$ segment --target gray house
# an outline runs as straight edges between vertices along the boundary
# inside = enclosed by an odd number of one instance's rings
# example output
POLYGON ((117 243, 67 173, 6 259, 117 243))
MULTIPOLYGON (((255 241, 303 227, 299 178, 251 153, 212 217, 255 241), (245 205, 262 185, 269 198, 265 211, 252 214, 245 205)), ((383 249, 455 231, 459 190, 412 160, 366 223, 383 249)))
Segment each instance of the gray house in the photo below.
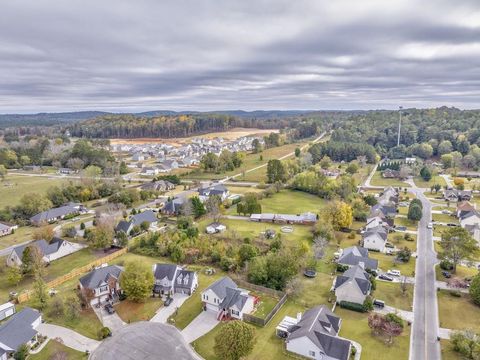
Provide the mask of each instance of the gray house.
POLYGON ((333 286, 338 303, 344 301, 360 304, 363 304, 366 298, 370 294, 371 288, 370 276, 361 266, 357 265, 350 268, 342 274, 337 276, 334 282, 334 286, 333 286))
POLYGON ((342 254, 337 261, 338 264, 345 265, 350 267, 358 265, 362 265, 365 269, 376 270, 378 267, 378 260, 369 258, 369 253, 368 249, 356 246, 352 246, 354 247, 349 247, 343 250, 342 254))
POLYGON ((79 279, 79 288, 84 298, 90 300, 90 305, 101 304, 109 300, 115 300, 117 296, 121 293, 120 282, 120 276, 123 271, 122 267, 115 265, 108 266, 103 266, 95 269, 79 279))
POLYGON ((7 302, 7 303, 0 305, 0 321, 3 320, 12 315, 16 312, 15 304, 11 302, 7 302))
POLYGON ((153 272, 155 280, 153 291, 154 294, 161 295, 172 295, 175 293, 180 293, 190 295, 195 291, 198 286, 198 277, 196 272, 192 271, 186 270, 175 264, 155 264, 153 267, 153 272))
POLYGON ((57 208, 53 208, 42 212, 37 214, 30 218, 30 221, 33 225, 38 226, 42 225, 46 223, 51 223, 63 219, 67 216, 80 214, 86 211, 84 205, 71 203, 57 208))

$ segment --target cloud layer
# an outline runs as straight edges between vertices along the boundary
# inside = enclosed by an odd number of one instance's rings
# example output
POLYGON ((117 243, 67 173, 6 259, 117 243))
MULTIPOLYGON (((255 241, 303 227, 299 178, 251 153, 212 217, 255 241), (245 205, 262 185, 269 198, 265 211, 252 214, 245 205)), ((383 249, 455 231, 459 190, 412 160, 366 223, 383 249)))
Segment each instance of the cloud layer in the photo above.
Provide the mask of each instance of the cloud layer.
POLYGON ((428 2, 419 0, 334 1, 272 0, 219 1, 211 0, 150 0, 101 0, 38 1, 15 0, 0 3, 0 112, 66 111, 92 109, 120 111, 138 111, 156 109, 190 110, 241 109, 356 109, 395 108, 399 105, 423 107, 445 105, 472 108, 480 108, 480 2, 437 0, 428 2))

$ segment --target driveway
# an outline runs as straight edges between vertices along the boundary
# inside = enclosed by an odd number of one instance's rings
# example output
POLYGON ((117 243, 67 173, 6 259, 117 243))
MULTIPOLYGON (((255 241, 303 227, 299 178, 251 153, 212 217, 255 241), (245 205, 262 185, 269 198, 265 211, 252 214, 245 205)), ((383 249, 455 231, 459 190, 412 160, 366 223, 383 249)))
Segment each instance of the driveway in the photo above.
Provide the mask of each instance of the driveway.
POLYGON ((100 342, 96 340, 86 337, 74 331, 67 328, 56 325, 44 323, 42 323, 37 327, 37 331, 41 334, 51 339, 61 339, 61 342, 66 346, 84 353, 87 350, 91 352, 95 350, 100 344, 100 342))
POLYGON ((168 307, 162 306, 150 320, 151 322, 166 323, 167 323, 168 319, 189 297, 188 295, 182 294, 174 294, 173 297, 173 301, 168 307))
POLYGON ((92 307, 97 316, 103 325, 107 327, 113 332, 117 331, 124 327, 126 324, 118 315, 116 312, 112 314, 108 314, 103 308, 103 307, 100 308, 92 307))
POLYGON ((394 313, 398 315, 402 319, 411 323, 413 323, 414 317, 414 313, 410 311, 407 311, 388 306, 387 305, 383 308, 374 307, 374 312, 385 315, 390 313, 394 313))
POLYGON ((212 330, 220 321, 216 317, 216 313, 209 311, 203 311, 185 328, 181 332, 187 343, 191 343, 195 340, 199 338, 212 330))

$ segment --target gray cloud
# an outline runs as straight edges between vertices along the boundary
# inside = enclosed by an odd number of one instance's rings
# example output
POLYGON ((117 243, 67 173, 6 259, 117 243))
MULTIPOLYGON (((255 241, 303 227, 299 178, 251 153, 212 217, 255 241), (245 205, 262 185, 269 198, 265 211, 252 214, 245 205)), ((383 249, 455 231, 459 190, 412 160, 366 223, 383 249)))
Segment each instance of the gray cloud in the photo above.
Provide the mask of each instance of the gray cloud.
POLYGON ((349 109, 394 108, 399 105, 420 107, 449 105, 477 109, 480 99, 480 4, 476 1, 447 1, 395 0, 343 1, 273 0, 232 2, 208 0, 132 1, 106 0, 36 1, 16 0, 0 4, 0 112, 64 111, 86 109, 129 111, 156 109, 191 110, 240 109, 349 109))

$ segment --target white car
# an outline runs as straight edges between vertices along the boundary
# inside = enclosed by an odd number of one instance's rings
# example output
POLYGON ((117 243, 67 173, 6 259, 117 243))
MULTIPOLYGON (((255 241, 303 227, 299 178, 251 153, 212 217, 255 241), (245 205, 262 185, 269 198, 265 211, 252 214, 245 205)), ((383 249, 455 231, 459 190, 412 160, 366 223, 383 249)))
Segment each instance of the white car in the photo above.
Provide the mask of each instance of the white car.
POLYGON ((388 275, 395 276, 401 276, 401 272, 398 270, 388 270, 387 273, 388 275))
POLYGON ((429 224, 428 222, 427 228, 429 229, 433 229, 433 224, 431 221, 429 224))

